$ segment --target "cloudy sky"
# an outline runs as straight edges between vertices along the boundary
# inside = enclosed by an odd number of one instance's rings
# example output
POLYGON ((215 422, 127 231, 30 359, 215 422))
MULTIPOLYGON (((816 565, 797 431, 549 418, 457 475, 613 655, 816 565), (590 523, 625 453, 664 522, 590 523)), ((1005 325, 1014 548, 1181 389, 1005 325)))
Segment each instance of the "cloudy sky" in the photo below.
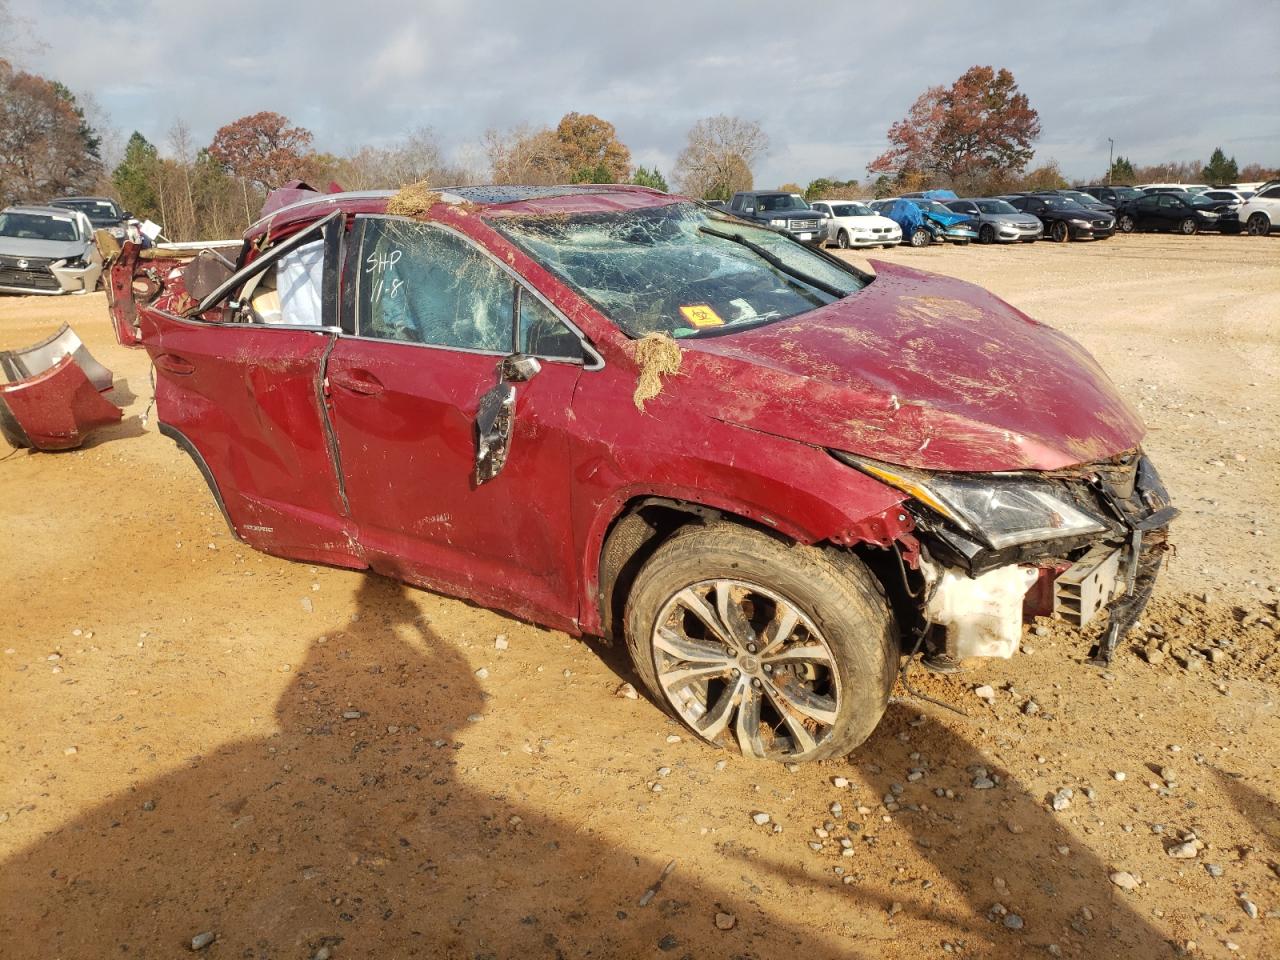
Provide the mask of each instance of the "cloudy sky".
POLYGON ((1068 176, 1095 176, 1105 171, 1109 136, 1134 163, 1205 158, 1218 145, 1241 162, 1280 163, 1280 0, 1075 0, 1047 4, 1015 0, 767 3, 760 0, 648 0, 640 3, 460 0, 131 0, 8 0, 45 47, 21 57, 27 68, 93 93, 123 135, 136 129, 161 146, 175 117, 184 118, 201 144, 228 120, 264 109, 279 111, 315 132, 317 148, 339 152, 388 143, 414 127, 431 126, 448 152, 464 157, 488 127, 553 124, 567 111, 593 112, 613 122, 639 162, 669 171, 693 120, 725 112, 761 122, 773 145, 755 172, 761 186, 831 176, 863 178, 866 164, 885 147, 885 132, 927 85, 949 83, 974 63, 1009 67, 1043 120, 1037 160, 1056 159, 1068 176))

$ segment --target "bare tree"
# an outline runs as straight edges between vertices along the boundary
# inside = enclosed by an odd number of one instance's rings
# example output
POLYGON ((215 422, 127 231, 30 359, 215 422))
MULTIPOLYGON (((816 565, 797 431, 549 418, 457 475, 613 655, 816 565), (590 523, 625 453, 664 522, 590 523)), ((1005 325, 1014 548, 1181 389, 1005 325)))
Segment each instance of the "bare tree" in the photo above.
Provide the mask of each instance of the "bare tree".
POLYGON ((171 238, 194 239, 197 235, 197 215, 193 183, 193 169, 195 149, 192 142, 190 129, 182 118, 175 118, 168 132, 168 141, 173 153, 172 160, 168 162, 181 202, 176 205, 172 221, 169 225, 171 238))
POLYGON ((699 120, 689 131, 687 144, 677 159, 673 174, 684 193, 709 199, 728 199, 734 192, 751 188, 753 184, 752 165, 769 151, 769 139, 759 123, 722 114, 699 120))

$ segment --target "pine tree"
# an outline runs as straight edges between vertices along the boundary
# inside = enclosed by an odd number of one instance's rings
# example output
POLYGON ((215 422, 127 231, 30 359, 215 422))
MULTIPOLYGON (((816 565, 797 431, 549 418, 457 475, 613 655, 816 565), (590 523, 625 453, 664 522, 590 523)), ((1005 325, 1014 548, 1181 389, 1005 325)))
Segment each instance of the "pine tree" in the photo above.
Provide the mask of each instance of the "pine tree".
POLYGON ((650 170, 642 166, 636 168, 634 175, 631 182, 636 185, 645 186, 665 192, 669 192, 669 185, 656 166, 650 170))
POLYGON ((1202 177, 1208 184, 1217 185, 1235 183, 1240 176, 1235 158, 1227 158, 1220 146, 1213 151, 1208 164, 1202 171, 1202 177))
POLYGON ((124 207, 140 219, 160 219, 160 206, 156 186, 158 178, 158 150, 140 133, 135 131, 128 140, 123 161, 113 170, 112 181, 119 193, 124 207))
POLYGON ((1135 171, 1131 161, 1122 155, 1113 161, 1107 182, 1114 184, 1132 184, 1135 179, 1135 171))

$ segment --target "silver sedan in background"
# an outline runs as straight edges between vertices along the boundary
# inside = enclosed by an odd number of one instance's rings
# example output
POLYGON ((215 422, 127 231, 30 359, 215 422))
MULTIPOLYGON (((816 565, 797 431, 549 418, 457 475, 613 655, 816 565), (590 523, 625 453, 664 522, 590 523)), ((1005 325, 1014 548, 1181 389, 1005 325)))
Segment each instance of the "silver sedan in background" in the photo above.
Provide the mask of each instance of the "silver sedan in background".
POLYGON ((967 215, 975 221, 979 243, 1012 242, 1032 242, 1042 238, 1044 231, 1043 223, 1035 216, 1018 210, 1006 201, 993 198, 972 198, 950 201, 945 205, 955 212, 967 215))

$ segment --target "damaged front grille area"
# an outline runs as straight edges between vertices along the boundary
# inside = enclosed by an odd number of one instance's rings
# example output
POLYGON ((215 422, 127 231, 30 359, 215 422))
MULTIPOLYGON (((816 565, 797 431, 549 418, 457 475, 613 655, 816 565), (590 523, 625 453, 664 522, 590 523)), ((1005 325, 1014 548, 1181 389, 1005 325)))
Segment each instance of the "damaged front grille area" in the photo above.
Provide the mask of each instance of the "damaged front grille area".
POLYGON ((24 289, 57 291, 61 286, 49 268, 53 260, 45 258, 1 256, 0 261, 0 287, 14 287, 24 289))
MULTIPOLYGON (((1027 597, 1026 615, 1048 615, 1081 629, 1106 612, 1108 626, 1090 652, 1090 663, 1108 665, 1118 642, 1137 622, 1151 595, 1167 544, 1168 526, 1177 514, 1153 465, 1138 449, 1106 461, 1038 475, 1054 484, 1061 499, 1105 522, 1106 528, 1095 533, 1033 541, 1001 550, 978 540, 983 534, 964 532, 918 503, 915 508, 921 539, 929 558, 948 567, 958 567, 979 582, 995 582, 994 578, 1017 571, 1039 571, 1045 590, 1033 590, 1027 597)), ((1006 650, 1017 646, 1006 637, 1006 650)))

